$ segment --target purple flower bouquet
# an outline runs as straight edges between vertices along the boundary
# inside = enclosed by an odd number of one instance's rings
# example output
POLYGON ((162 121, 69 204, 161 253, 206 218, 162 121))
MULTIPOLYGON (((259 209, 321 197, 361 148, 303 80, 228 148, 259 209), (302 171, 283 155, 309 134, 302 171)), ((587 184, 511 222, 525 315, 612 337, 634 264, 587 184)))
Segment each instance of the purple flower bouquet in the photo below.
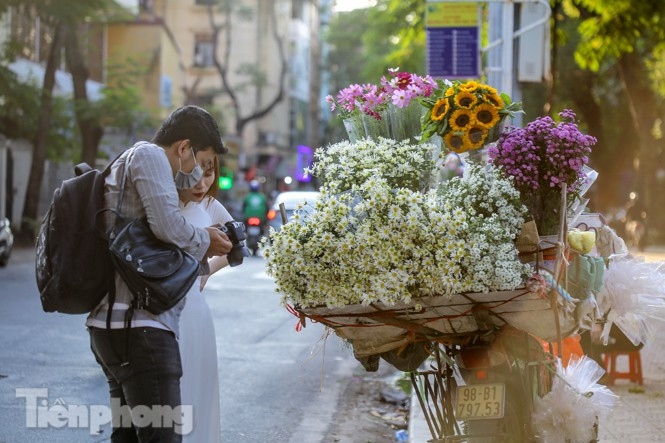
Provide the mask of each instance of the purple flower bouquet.
POLYGON ((563 183, 567 185, 567 202, 572 202, 586 179, 584 167, 588 162, 592 147, 597 141, 595 137, 583 134, 576 123, 576 114, 568 109, 558 113, 562 120, 557 123, 548 116, 538 118, 523 128, 509 128, 501 134, 495 146, 491 146, 488 151, 490 162, 501 166, 506 174, 513 177, 516 188, 520 191, 523 202, 529 209, 537 225, 540 235, 552 235, 558 233, 561 207, 561 190, 563 183))

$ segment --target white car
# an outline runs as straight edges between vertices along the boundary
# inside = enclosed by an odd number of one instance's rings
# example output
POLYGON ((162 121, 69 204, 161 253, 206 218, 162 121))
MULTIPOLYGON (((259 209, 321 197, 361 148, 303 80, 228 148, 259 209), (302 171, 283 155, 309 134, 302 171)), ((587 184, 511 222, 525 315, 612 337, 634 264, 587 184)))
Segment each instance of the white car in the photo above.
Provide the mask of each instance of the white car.
POLYGON ((306 202, 306 206, 302 210, 313 210, 314 206, 320 195, 320 192, 316 191, 288 191, 278 194, 271 208, 268 213, 268 225, 278 231, 282 225, 282 217, 280 213, 280 204, 284 204, 287 220, 290 221, 293 217, 295 210, 301 202, 306 202))

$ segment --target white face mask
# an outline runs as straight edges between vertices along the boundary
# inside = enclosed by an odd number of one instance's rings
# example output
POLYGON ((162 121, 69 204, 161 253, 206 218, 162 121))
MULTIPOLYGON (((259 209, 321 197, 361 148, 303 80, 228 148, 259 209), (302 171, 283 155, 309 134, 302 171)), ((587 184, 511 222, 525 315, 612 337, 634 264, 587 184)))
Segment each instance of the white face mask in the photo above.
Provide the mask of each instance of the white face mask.
POLYGON ((185 173, 182 169, 181 160, 179 159, 180 166, 174 178, 176 188, 180 190, 192 188, 199 182, 203 175, 203 170, 200 165, 196 162, 196 158, 193 149, 190 148, 195 161, 195 165, 193 169, 190 173, 185 173))

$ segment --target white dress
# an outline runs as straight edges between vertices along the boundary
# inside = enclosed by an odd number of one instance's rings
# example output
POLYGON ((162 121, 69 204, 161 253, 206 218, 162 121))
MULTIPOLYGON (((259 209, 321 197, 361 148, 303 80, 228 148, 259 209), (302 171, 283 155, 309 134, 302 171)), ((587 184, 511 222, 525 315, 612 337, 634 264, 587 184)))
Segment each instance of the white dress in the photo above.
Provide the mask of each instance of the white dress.
MULTIPOLYGON (((182 405, 193 405, 193 425, 191 433, 183 436, 183 443, 219 443, 221 439, 220 401, 216 338, 212 316, 208 304, 200 290, 200 276, 187 294, 184 308, 180 316, 179 331, 179 344, 183 373, 180 384, 182 405)), ((232 219, 230 215, 218 201, 205 199, 202 203, 190 203, 185 206, 181 203, 180 208, 186 219, 195 226, 204 227, 217 223, 223 223, 232 219)))

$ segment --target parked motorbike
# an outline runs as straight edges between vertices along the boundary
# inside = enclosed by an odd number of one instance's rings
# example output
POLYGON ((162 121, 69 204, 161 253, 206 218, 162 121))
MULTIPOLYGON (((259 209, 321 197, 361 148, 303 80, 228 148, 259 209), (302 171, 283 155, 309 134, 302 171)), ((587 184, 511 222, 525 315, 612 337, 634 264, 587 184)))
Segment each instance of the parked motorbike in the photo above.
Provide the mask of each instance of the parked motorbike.
POLYGON ((12 251, 14 239, 12 231, 11 232, 10 222, 8 218, 0 218, 0 267, 6 266, 10 257, 12 251))
MULTIPOLYGON (((532 424, 532 417, 539 399, 551 391, 554 377, 556 358, 550 345, 540 341, 526 332, 513 328, 507 328, 497 331, 489 331, 485 334, 459 336, 459 342, 435 345, 432 350, 433 361, 428 370, 411 371, 411 380, 433 438, 430 443, 464 442, 469 443, 533 443, 540 441, 532 424)), ((592 429, 593 438, 589 442, 597 442, 597 422, 592 429)))

